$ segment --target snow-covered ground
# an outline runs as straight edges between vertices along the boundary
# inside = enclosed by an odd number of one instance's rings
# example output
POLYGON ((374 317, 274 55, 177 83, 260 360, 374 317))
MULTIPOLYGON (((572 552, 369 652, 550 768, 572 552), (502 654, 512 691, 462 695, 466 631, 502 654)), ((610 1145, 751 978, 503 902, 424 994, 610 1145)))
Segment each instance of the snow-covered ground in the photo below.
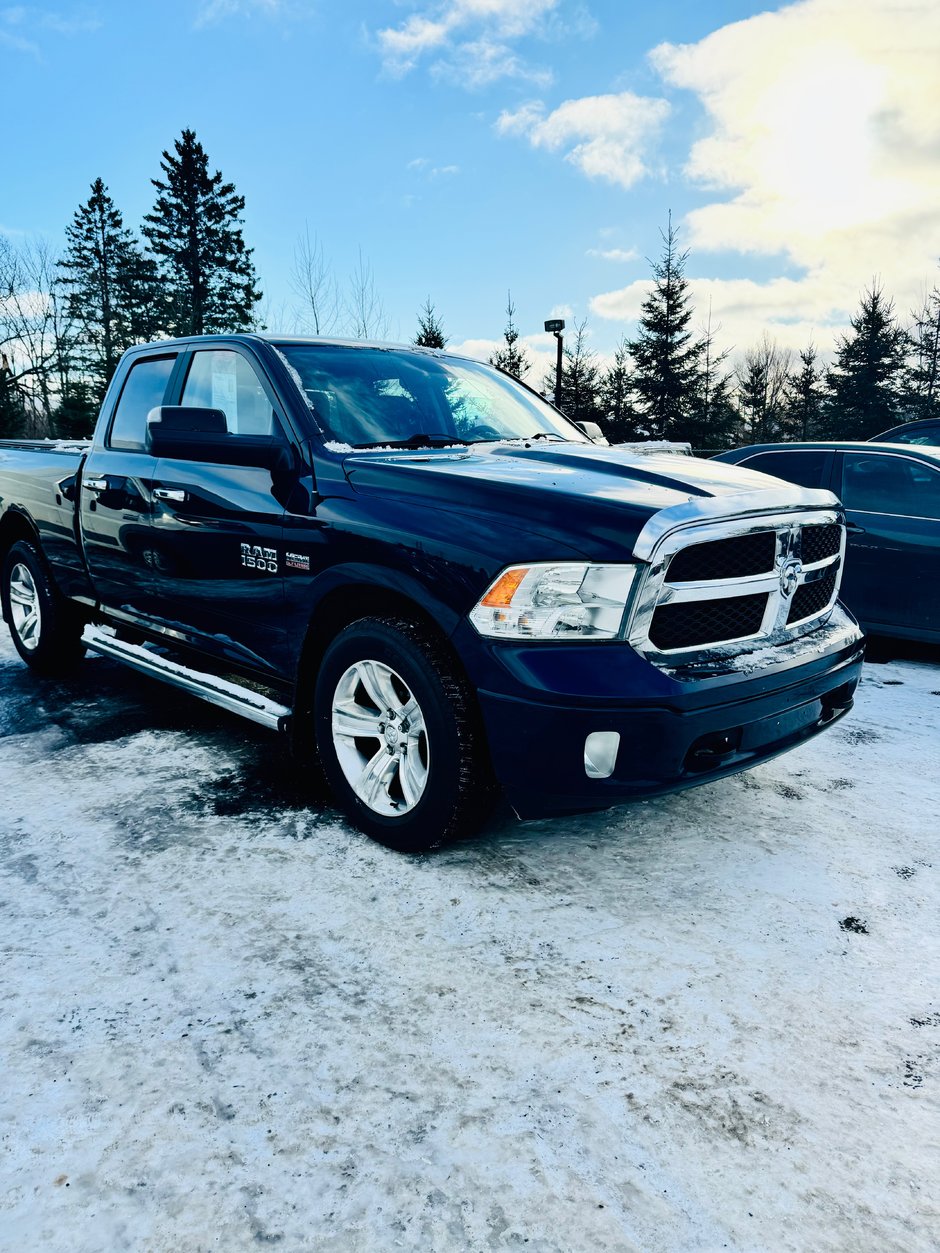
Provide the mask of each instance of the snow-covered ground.
POLYGON ((868 667, 855 712, 820 739, 747 775, 681 795, 568 822, 521 824, 501 818, 480 839, 419 860, 388 853, 351 830, 328 808, 306 808, 275 738, 101 659, 89 659, 69 682, 39 682, 16 661, 4 630, 0 650, 0 1246, 5 1250, 241 1250, 272 1243, 289 1250, 813 1250, 935 1250, 940 1243, 940 655, 868 667))

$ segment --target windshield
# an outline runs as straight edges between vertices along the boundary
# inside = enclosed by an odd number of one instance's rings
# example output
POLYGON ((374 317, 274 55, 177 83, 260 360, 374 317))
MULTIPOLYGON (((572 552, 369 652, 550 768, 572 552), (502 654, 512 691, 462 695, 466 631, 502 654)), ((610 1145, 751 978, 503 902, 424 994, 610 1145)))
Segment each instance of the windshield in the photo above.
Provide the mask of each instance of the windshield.
POLYGON ((454 358, 441 358, 401 350, 306 344, 280 344, 276 345, 299 377, 300 385, 323 433, 331 440, 354 447, 443 445, 520 438, 542 438, 589 442, 576 427, 564 420, 547 404, 512 379, 483 364, 454 358))

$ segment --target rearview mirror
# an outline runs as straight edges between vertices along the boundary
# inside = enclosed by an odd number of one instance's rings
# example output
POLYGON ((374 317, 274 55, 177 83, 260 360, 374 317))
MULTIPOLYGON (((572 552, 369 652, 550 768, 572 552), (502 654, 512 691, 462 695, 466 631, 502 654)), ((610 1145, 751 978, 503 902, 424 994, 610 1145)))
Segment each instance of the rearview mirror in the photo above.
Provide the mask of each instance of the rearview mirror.
POLYGON ((609 443, 598 423, 591 421, 577 421, 576 424, 591 441, 598 444, 607 446, 609 443))
POLYGON ((290 470, 293 462, 290 449, 279 437, 228 433, 224 411, 208 408, 164 406, 152 409, 148 415, 148 442, 151 453, 158 458, 237 466, 249 466, 278 471, 290 470))

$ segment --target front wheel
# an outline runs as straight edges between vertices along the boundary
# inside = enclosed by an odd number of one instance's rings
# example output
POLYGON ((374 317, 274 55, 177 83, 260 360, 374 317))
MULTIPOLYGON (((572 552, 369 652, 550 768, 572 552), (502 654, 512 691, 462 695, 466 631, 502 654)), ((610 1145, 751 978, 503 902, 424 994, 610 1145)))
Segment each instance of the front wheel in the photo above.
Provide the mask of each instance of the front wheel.
POLYGON ((37 548, 29 542, 19 541, 11 547, 3 564, 0 580, 3 614, 9 626, 14 645, 21 658, 37 672, 47 674, 61 673, 72 667, 81 657, 84 651, 81 642, 82 623, 73 609, 56 587, 37 548))
POLYGON ((433 849, 446 839, 473 831, 486 817, 495 794, 472 693, 442 641, 425 627, 400 618, 366 618, 349 625, 326 650, 317 681, 314 716, 318 754, 337 800, 356 825, 377 841, 400 851, 417 852, 433 849))

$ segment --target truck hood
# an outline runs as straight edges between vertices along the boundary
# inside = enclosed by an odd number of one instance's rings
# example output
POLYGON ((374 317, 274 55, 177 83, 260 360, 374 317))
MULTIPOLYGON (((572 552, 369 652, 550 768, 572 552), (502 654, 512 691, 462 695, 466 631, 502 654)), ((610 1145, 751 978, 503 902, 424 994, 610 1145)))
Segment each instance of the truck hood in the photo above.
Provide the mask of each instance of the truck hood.
MULTIPOLYGON (((624 558, 651 515, 698 499, 729 497, 729 513, 739 512, 741 494, 782 487, 780 480, 729 464, 670 454, 645 455, 594 445, 522 442, 479 445, 459 450, 352 452, 343 461, 348 480, 357 493, 397 497, 421 506, 453 512, 504 516, 514 527, 540 532, 597 559, 624 558)), ((795 498, 802 489, 790 487, 795 498)))

